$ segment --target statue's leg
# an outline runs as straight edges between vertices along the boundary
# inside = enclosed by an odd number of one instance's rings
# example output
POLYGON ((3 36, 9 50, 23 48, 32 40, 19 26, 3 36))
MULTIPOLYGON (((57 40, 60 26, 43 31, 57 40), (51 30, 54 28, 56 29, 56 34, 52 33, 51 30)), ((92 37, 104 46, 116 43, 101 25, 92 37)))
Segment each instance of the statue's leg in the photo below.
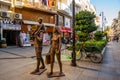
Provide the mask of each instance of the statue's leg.
POLYGON ((58 62, 60 69, 60 74, 64 73, 62 71, 62 65, 61 60, 61 56, 60 52, 56 54, 56 55, 58 62))
POLYGON ((42 46, 40 49, 40 60, 42 64, 42 67, 41 65, 40 69, 44 69, 45 67, 44 61, 42 57, 42 46))
POLYGON ((35 70, 30 73, 33 74, 39 72, 39 68, 40 62, 39 53, 38 48, 35 48, 36 55, 37 65, 35 70))
POLYGON ((36 51, 37 65, 36 70, 39 70, 40 62, 40 54, 39 47, 36 51))
POLYGON ((53 74, 53 69, 54 63, 55 51, 53 49, 50 56, 51 58, 51 68, 50 75, 53 74))

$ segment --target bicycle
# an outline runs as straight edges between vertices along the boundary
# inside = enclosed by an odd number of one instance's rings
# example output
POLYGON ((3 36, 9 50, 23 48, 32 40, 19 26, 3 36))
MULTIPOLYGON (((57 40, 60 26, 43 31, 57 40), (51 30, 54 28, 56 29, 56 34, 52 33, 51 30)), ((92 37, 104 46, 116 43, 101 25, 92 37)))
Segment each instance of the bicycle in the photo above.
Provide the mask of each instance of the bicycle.
POLYGON ((81 47, 77 52, 76 50, 76 60, 84 60, 88 58, 94 63, 98 63, 102 62, 103 58, 103 55, 100 53, 94 51, 92 50, 96 47, 92 46, 91 47, 91 51, 90 52, 86 52, 85 48, 86 50, 86 48, 81 47))

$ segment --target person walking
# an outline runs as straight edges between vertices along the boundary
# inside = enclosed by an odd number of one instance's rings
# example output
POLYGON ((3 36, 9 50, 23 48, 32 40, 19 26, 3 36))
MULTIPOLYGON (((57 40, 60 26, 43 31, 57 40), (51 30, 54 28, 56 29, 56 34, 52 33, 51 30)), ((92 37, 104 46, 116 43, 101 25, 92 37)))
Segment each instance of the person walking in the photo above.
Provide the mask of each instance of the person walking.
POLYGON ((40 61, 42 63, 42 67, 41 65, 40 69, 45 69, 45 66, 44 61, 42 57, 42 48, 43 38, 43 34, 45 30, 44 29, 44 25, 42 24, 42 20, 40 17, 39 22, 39 26, 38 24, 37 28, 33 34, 34 36, 34 45, 36 54, 37 64, 36 69, 32 72, 31 73, 31 74, 35 74, 35 73, 39 72, 40 61))
POLYGON ((119 41, 119 37, 117 35, 116 39, 117 43, 119 41))

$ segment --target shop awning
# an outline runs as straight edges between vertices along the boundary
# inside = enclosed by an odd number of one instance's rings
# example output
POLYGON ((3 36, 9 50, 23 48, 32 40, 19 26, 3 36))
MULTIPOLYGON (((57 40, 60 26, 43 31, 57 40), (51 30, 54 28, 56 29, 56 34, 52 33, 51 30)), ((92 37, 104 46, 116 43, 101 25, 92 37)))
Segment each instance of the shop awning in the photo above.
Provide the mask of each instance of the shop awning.
POLYGON ((61 27, 60 31, 63 32, 65 32, 72 33, 72 32, 71 28, 63 27, 61 27))
POLYGON ((48 23, 44 23, 43 22, 44 26, 54 27, 56 25, 54 24, 48 23))
POLYGON ((26 24, 35 25, 39 25, 39 23, 34 21, 24 20, 23 19, 23 23, 26 24))
POLYGON ((57 12, 66 16, 70 18, 72 18, 72 15, 71 15, 67 12, 64 10, 58 9, 57 12))

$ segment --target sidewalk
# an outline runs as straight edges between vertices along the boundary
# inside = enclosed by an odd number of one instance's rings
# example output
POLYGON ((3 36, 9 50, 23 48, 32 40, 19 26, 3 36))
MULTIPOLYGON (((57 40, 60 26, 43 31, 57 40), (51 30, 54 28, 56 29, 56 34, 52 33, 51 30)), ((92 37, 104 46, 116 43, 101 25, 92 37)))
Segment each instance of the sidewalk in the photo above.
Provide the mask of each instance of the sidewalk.
MULTIPOLYGON (((33 71, 36 65, 36 61, 35 58, 12 58, 15 57, 20 57, 24 56, 26 57, 30 57, 35 55, 33 47, 30 47, 22 49, 18 48, 14 49, 15 48, 4 49, 0 49, 0 80, 120 80, 120 51, 120 47, 119 43, 115 42, 109 42, 107 46, 107 50, 106 50, 103 62, 99 64, 97 64, 87 61, 77 61, 77 66, 75 67, 73 67, 69 64, 71 64, 71 61, 69 60, 62 60, 63 66, 63 71, 65 75, 64 77, 47 78, 47 72, 51 71, 50 70, 50 65, 46 65, 47 71, 40 75, 31 75, 30 72, 33 71), (14 55, 12 53, 14 53, 18 55, 14 55), (7 52, 11 52, 9 53, 5 53, 7 52), (5 50, 6 52, 4 52, 5 50), (7 58, 8 56, 8 60, 7 58)), ((59 71, 59 67, 57 62, 55 62, 54 68, 54 72, 59 71)), ((43 49, 44 53, 46 51, 47 53, 47 46, 44 51, 43 49)), ((66 53, 62 54, 65 55, 66 55, 66 53)), ((61 58, 63 59, 63 57, 61 58)))

